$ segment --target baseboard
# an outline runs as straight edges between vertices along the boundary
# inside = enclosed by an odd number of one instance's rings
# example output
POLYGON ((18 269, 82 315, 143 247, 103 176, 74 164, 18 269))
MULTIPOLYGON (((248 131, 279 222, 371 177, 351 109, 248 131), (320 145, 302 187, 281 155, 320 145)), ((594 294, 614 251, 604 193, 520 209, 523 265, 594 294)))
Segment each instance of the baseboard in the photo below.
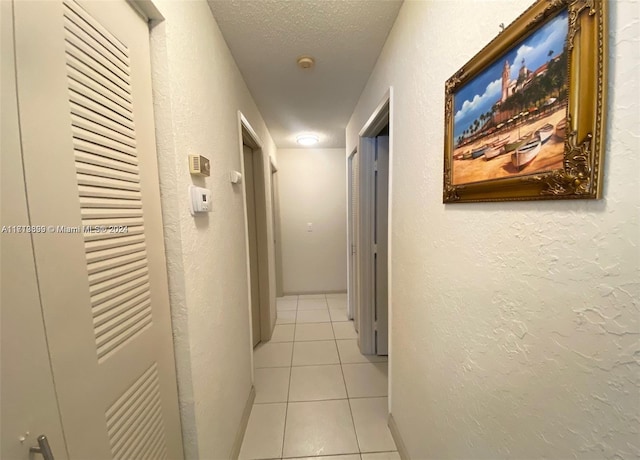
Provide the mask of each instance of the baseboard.
POLYGON ((388 426, 389 428, 399 453, 401 460, 410 460, 410 458, 405 444, 404 443, 392 414, 389 414, 388 421, 388 426))
POLYGON ((254 385, 252 385, 242 416, 239 428, 238 429, 232 449, 231 456, 232 459, 238 459, 251 412, 255 398, 256 394, 254 385))
POLYGON ((327 291, 316 291, 302 292, 298 291, 288 292, 283 292, 283 296, 298 295, 310 295, 331 294, 347 294, 347 291, 343 290, 329 290, 327 291))

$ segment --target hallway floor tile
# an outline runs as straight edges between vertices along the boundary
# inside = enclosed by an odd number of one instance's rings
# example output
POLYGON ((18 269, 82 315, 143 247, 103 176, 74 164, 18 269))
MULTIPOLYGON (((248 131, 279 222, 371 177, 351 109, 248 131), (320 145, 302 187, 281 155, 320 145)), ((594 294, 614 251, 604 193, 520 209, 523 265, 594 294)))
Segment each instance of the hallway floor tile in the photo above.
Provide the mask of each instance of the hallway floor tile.
POLYGON ((387 425, 387 357, 366 357, 360 354, 352 321, 348 320, 346 315, 346 294, 308 295, 278 298, 278 321, 271 341, 257 346, 254 351, 254 370, 256 397, 242 445, 240 460, 284 459, 291 460, 400 460, 387 425))

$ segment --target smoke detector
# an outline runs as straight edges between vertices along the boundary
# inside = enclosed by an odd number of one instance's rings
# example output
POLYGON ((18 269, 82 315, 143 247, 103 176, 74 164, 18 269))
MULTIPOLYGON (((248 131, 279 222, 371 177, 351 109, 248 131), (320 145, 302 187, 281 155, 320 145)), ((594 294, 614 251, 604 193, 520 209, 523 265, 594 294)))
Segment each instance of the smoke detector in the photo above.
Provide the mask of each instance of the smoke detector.
POLYGON ((305 70, 311 68, 315 65, 315 61, 313 57, 309 56, 302 56, 297 59, 297 63, 300 68, 305 70))

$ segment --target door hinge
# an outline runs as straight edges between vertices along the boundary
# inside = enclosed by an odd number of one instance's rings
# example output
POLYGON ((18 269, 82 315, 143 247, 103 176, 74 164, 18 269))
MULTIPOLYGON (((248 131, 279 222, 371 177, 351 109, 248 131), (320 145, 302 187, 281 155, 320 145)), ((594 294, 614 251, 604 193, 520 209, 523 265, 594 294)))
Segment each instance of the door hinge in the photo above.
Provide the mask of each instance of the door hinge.
POLYGON ((377 254, 377 244, 373 244, 373 254, 377 254))
POLYGON ((378 172, 378 161, 376 161, 378 160, 374 161, 374 172, 378 172))
POLYGON ((356 246, 357 245, 353 244, 351 246, 351 252, 352 254, 356 254, 356 246))

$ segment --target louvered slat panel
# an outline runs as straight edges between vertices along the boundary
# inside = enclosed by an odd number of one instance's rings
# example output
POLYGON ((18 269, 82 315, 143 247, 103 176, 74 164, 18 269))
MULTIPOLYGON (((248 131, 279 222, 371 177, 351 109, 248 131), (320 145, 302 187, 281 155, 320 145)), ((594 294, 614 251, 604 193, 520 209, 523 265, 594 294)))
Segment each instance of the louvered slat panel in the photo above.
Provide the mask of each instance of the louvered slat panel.
POLYGON ((135 149, 136 145, 134 140, 130 137, 121 134, 115 130, 98 122, 98 117, 94 115, 93 119, 87 119, 74 114, 72 109, 72 127, 79 128, 88 132, 105 138, 109 143, 113 142, 114 149, 118 150, 122 150, 121 144, 132 149, 135 149))
POLYGON ((118 189, 102 187, 96 187, 80 185, 79 186, 80 197, 108 198, 113 199, 118 199, 132 201, 141 201, 141 196, 140 192, 122 190, 118 189))
POLYGON ((92 283, 90 286, 90 294, 93 296, 112 289, 119 285, 138 278, 147 274, 149 269, 145 266, 135 269, 118 273, 117 275, 99 282, 92 283))
POLYGON ((68 78, 71 102, 80 106, 85 107, 101 114, 106 117, 110 117, 115 121, 125 126, 129 127, 133 125, 133 115, 124 104, 119 103, 120 101, 113 97, 106 97, 89 86, 89 79, 83 79, 81 83, 73 78, 68 78))
POLYGON ((81 215, 84 222, 91 222, 93 231, 85 230, 85 249, 98 358, 104 359, 151 323, 151 312, 142 202, 133 118, 129 59, 125 47, 75 2, 65 1, 65 43, 71 118, 81 215), (135 234, 109 232, 116 225, 114 221, 133 220, 139 224, 135 234))
POLYGON ((91 252, 109 250, 107 249, 116 248, 122 246, 144 243, 144 234, 131 235, 127 233, 122 233, 122 236, 115 238, 106 238, 101 240, 85 241, 85 249, 87 253, 91 252))
POLYGON ((71 112, 74 117, 90 120, 113 131, 123 137, 132 140, 136 133, 128 126, 132 123, 122 117, 116 118, 113 113, 109 113, 110 117, 106 115, 103 107, 98 104, 82 104, 71 100, 71 112))
POLYGON ((147 267, 146 260, 142 259, 143 260, 138 260, 106 270, 89 275, 89 286, 90 284, 89 292, 93 293, 94 288, 99 293, 99 286, 108 281, 138 270, 147 267))
MULTIPOLYGON (((109 239, 119 239, 124 237, 143 234, 144 232, 144 226, 127 226, 125 225, 127 229, 127 233, 121 232, 123 233, 117 232, 113 233, 105 232, 89 232, 84 235, 85 239, 85 243, 109 239)), ((97 225, 101 227, 102 223, 99 223, 97 225)), ((110 222, 111 226, 113 224, 110 222)), ((119 228, 120 226, 116 226, 119 228)))
POLYGON ((93 264, 97 262, 113 259, 130 254, 144 251, 146 248, 145 242, 115 247, 103 251, 87 252, 86 256, 88 264, 93 264))
POLYGON ((81 205, 85 208, 99 208, 122 209, 142 209, 141 200, 120 199, 116 199, 96 197, 81 197, 80 200, 81 205))
POLYGON ((117 304, 114 302, 94 309, 94 312, 99 312, 94 319, 94 327, 97 328, 115 318, 124 316, 130 311, 138 312, 142 309, 147 307, 150 302, 150 297, 149 293, 139 290, 138 294, 134 293, 126 297, 131 297, 126 301, 121 304, 117 304), (107 309, 110 305, 113 308, 107 309))
POLYGON ((84 30, 91 30, 95 31, 91 35, 94 39, 102 41, 104 39, 105 45, 109 47, 110 51, 121 60, 129 65, 130 61, 128 55, 127 47, 122 43, 101 24, 76 3, 71 1, 64 1, 65 9, 65 17, 71 19, 76 18, 80 18, 87 27, 81 26, 84 30))
POLYGON ((119 349, 123 345, 127 343, 137 335, 150 327, 151 323, 151 309, 150 307, 124 323, 118 324, 118 328, 96 338, 98 362, 102 362, 119 349))
POLYGON ((97 69, 98 65, 89 61, 83 62, 68 51, 66 57, 68 76, 76 81, 83 81, 86 85, 91 87, 97 92, 118 104, 132 111, 132 107, 130 99, 130 94, 119 86, 115 84, 109 79, 103 76, 97 69))
MULTIPOLYGON (((140 180, 138 171, 133 173, 112 168, 108 166, 104 166, 97 163, 107 163, 101 157, 97 158, 97 162, 91 163, 80 161, 76 161, 76 167, 77 173, 117 180, 139 183, 140 180)), ((95 182, 91 185, 101 186, 111 188, 110 184, 106 182, 102 184, 95 182)), ((86 161, 90 160, 90 157, 80 158, 86 161)))
POLYGON ((75 138, 81 139, 113 150, 131 155, 136 155, 135 147, 130 145, 130 142, 123 142, 113 139, 116 133, 108 137, 108 136, 100 133, 101 127, 94 126, 95 129, 87 125, 87 123, 72 115, 72 131, 75 138))
POLYGON ((118 162, 124 163, 135 166, 138 166, 138 160, 135 156, 121 152, 90 142, 75 138, 73 142, 76 155, 83 154, 89 154, 105 158, 108 158, 118 162))
MULTIPOLYGON (((116 67, 126 76, 130 77, 129 67, 129 63, 124 61, 113 53, 118 51, 113 47, 110 44, 101 34, 89 33, 83 27, 86 23, 71 11, 65 16, 64 21, 65 29, 91 48, 103 58, 116 67)), ((89 31, 94 32, 90 28, 89 31)))
POLYGON ((102 306, 109 305, 116 306, 124 303, 125 299, 129 298, 139 289, 148 289, 149 279, 148 274, 144 274, 136 278, 120 283, 112 288, 97 294, 93 295, 91 301, 96 311, 100 310, 102 306))
POLYGON ((146 261, 147 255, 146 251, 141 251, 136 253, 135 253, 113 258, 90 264, 87 266, 90 281, 91 279, 91 275, 98 273, 117 267, 123 266, 142 260, 146 261))
POLYGON ((100 65, 102 74, 109 76, 112 81, 125 89, 130 88, 130 78, 127 72, 123 71, 120 67, 116 65, 97 51, 89 44, 85 42, 72 31, 65 27, 65 40, 68 45, 67 49, 72 50, 77 50, 73 54, 77 56, 81 56, 85 59, 92 60, 100 65))
MULTIPOLYGON (((135 182, 132 182, 120 179, 108 178, 87 174, 77 170, 77 179, 79 185, 84 185, 98 187, 110 188, 123 190, 140 191, 139 183, 135 182)), ((76 169, 78 166, 76 163, 76 169)))
POLYGON ((162 453, 166 451, 160 394, 157 367, 155 363, 106 411, 107 427, 114 459, 123 459, 164 458, 162 453))

